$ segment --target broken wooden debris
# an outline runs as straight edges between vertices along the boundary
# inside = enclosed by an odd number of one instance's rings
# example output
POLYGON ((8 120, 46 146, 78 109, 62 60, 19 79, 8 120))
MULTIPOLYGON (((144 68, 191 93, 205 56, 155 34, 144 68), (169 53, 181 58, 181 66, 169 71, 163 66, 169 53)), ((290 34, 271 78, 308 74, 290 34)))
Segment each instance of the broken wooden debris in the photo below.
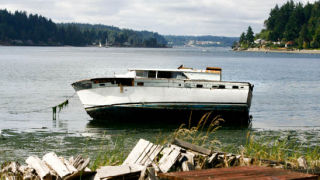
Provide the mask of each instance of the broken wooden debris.
POLYGON ((66 159, 62 157, 58 157, 55 153, 51 152, 43 156, 42 160, 36 156, 31 156, 26 159, 27 165, 20 166, 20 164, 15 162, 11 162, 3 165, 5 165, 0 172, 0 178, 5 177, 5 179, 19 179, 28 180, 39 179, 43 180, 60 179, 64 180, 79 179, 79 177, 84 177, 87 175, 92 175, 96 173, 87 168, 88 163, 89 165, 88 159, 83 159, 82 163, 79 163, 79 167, 85 171, 80 171, 75 168, 71 162, 66 159))
POLYGON ((40 178, 41 179, 50 179, 50 170, 48 166, 36 156, 31 156, 26 159, 26 163, 32 168, 35 169, 36 172, 40 178))
POLYGON ((59 158, 54 152, 50 152, 52 153, 47 153, 44 157, 43 155, 43 160, 49 167, 50 168, 56 172, 60 178, 63 178, 71 174, 72 173, 63 162, 59 158))
POLYGON ((121 179, 137 177, 136 179, 138 179, 140 176, 142 170, 145 169, 145 166, 143 166, 135 164, 130 164, 132 165, 111 166, 105 166, 101 167, 96 170, 97 172, 94 178, 94 180, 107 179, 111 179, 117 177, 122 177, 121 179))
POLYGON ((159 167, 162 172, 168 172, 170 169, 176 162, 181 154, 180 151, 174 148, 169 147, 165 152, 163 155, 163 156, 159 161, 159 167))
POLYGON ((143 139, 140 139, 136 145, 130 153, 126 159, 123 163, 124 165, 127 164, 136 164, 145 166, 149 166, 157 156, 160 152, 162 150, 163 146, 159 145, 156 145, 150 142, 143 139))
POLYGON ((201 154, 210 155, 211 155, 212 151, 211 153, 211 150, 204 148, 203 147, 192 144, 178 139, 174 139, 172 143, 173 144, 174 144, 181 147, 186 149, 189 150, 201 153, 201 154))
POLYGON ((14 162, 4 164, 0 174, 0 179, 3 175, 7 180, 16 179, 30 180, 35 179, 47 180, 56 179, 66 180, 83 179, 97 180, 116 179, 128 179, 151 180, 157 180, 159 173, 200 170, 214 168, 220 168, 242 166, 260 165, 278 168, 282 168, 286 166, 294 168, 307 169, 307 163, 303 157, 298 159, 298 167, 291 163, 268 160, 258 160, 234 154, 221 152, 214 152, 208 149, 203 148, 178 139, 174 139, 173 144, 168 144, 165 146, 157 145, 143 139, 140 139, 121 166, 104 166, 97 169, 97 173, 88 168, 90 158, 84 158, 80 155, 66 159, 62 157, 58 157, 55 153, 51 152, 43 156, 42 160, 35 156, 31 156, 26 160, 27 166, 22 166, 18 163, 14 162))

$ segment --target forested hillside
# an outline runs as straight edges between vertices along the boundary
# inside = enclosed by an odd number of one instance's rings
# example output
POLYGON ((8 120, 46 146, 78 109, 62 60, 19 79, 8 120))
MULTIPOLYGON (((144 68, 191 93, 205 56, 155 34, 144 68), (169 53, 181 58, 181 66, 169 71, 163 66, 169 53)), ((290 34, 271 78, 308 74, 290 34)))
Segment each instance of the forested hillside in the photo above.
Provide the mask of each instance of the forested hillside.
POLYGON ((270 12, 269 17, 264 23, 265 27, 256 37, 270 41, 277 42, 284 42, 293 41, 294 45, 295 46, 306 49, 309 48, 320 48, 320 0, 312 4, 308 3, 304 5, 301 3, 296 3, 291 0, 286 3, 280 7, 277 4, 270 12))
POLYGON ((25 12, 17 11, 13 13, 6 10, 0 10, 0 44, 9 45, 43 45, 60 46, 64 45, 79 46, 87 46, 100 44, 111 46, 145 47, 165 47, 167 43, 163 36, 162 36, 157 33, 145 31, 137 31, 125 29, 120 29, 116 27, 101 25, 80 24, 76 23, 58 24, 55 23, 51 20, 39 15, 28 14, 25 12))

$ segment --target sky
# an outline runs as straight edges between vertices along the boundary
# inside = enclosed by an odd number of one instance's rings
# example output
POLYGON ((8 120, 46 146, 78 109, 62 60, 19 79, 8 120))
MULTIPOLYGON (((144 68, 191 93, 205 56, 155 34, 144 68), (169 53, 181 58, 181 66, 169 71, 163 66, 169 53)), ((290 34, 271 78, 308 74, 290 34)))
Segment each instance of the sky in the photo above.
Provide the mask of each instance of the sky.
MULTIPOLYGON (((0 9, 6 9, 12 11, 17 10, 35 14, 36 13, 51 19, 56 23, 65 22, 73 22, 112 25, 117 27, 138 30, 146 30, 156 32, 165 35, 204 35, 227 36, 237 37, 250 26, 252 27, 254 32, 259 32, 263 27, 263 22, 268 18, 270 10, 275 7, 276 4, 281 5, 288 1, 286 0, 0 0, 0 9)), ((301 2, 305 4, 308 2, 312 3, 317 0, 295 0, 295 2, 301 2)))

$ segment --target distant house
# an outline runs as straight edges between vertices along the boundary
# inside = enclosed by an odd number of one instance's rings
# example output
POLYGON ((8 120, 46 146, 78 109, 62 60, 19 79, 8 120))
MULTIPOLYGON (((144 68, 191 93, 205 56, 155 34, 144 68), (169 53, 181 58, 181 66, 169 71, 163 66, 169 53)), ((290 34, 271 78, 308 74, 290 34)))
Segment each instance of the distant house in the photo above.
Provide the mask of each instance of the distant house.
POLYGON ((261 44, 259 45, 264 44, 268 42, 263 39, 257 39, 253 42, 256 44, 261 44))
POLYGON ((295 44, 294 41, 287 41, 289 42, 285 43, 285 47, 287 48, 293 46, 295 44))
POLYGON ((253 42, 256 44, 261 44, 262 39, 257 39, 253 42))

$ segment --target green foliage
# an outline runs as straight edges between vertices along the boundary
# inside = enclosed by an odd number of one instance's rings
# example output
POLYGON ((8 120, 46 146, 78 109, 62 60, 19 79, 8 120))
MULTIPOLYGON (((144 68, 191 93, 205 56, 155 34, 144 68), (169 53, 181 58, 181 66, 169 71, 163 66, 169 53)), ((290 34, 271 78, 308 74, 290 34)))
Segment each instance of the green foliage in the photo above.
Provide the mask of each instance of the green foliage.
POLYGON ((254 43, 254 32, 253 32, 251 27, 249 26, 247 30, 247 33, 243 32, 240 37, 239 42, 241 48, 246 49, 252 47, 253 47, 254 43))
POLYGON ((252 45, 254 41, 254 34, 251 27, 249 26, 247 30, 246 38, 247 44, 252 45))
POLYGON ((302 49, 311 48, 319 48, 319 38, 317 32, 320 26, 320 1, 318 1, 313 4, 307 3, 305 6, 301 3, 295 3, 291 0, 286 3, 280 7, 277 5, 270 11, 269 18, 265 21, 265 25, 266 29, 262 30, 260 38, 271 41, 281 41, 283 42, 294 41, 298 48, 302 49))
POLYGON ((100 149, 96 157, 93 162, 92 161, 90 167, 92 170, 96 170, 98 167, 105 166, 113 166, 122 164, 125 159, 125 158, 127 155, 123 149, 125 148, 125 139, 128 137, 124 136, 120 136, 115 139, 116 140, 104 142, 102 141, 100 145, 100 149), (105 147, 107 146, 108 148, 105 147))
POLYGON ((240 37, 239 43, 241 44, 246 43, 247 39, 246 41, 246 34, 243 32, 240 37))
POLYGON ((0 44, 19 45, 61 45, 84 46, 102 43, 102 44, 110 46, 121 46, 144 47, 165 47, 167 43, 164 37, 157 33, 145 31, 136 31, 125 29, 121 29, 111 26, 100 25, 80 24, 76 23, 56 24, 49 19, 38 15, 28 14, 25 12, 16 11, 15 13, 11 13, 6 10, 0 10, 0 44))
POLYGON ((297 167, 297 159, 302 156, 307 160, 308 167, 311 169, 319 168, 320 166, 318 162, 320 159, 320 147, 306 147, 293 141, 289 141, 290 137, 291 136, 285 137, 256 138, 253 134, 248 133, 247 137, 247 141, 243 149, 240 149, 240 153, 247 157, 253 158, 257 160, 272 160, 282 162, 289 162, 297 167))
MULTIPOLYGON (((187 128, 185 124, 182 124, 178 129, 177 128, 173 134, 173 138, 177 138, 186 141, 190 142, 190 143, 209 148, 213 148, 216 144, 220 144, 220 142, 211 136, 218 128, 220 128, 219 124, 223 121, 224 121, 221 117, 217 116, 212 119, 210 118, 211 116, 211 112, 207 112, 209 113, 204 114, 196 126, 192 127, 191 128, 190 122, 188 127, 187 128)), ((191 122, 191 119, 188 121, 191 122)))

